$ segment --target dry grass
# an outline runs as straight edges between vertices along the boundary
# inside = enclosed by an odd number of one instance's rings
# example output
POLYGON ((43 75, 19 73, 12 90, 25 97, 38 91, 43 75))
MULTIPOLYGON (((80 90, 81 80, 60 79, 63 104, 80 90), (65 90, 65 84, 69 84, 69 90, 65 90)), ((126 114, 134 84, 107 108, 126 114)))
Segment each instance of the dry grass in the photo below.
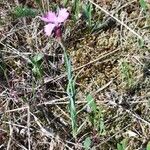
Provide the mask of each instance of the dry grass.
MULTIPOLYGON (((10 14, 16 5, 30 5, 35 8, 39 8, 35 4, 18 1, 8 1, 0 0, 0 7, 0 79, 0 149, 14 150, 23 149, 31 150, 66 149, 84 149, 83 143, 86 137, 90 137, 92 142, 91 147, 102 150, 112 149, 117 149, 117 144, 126 139, 128 144, 126 150, 140 150, 145 149, 147 144, 150 140, 150 107, 150 77, 150 48, 150 28, 144 28, 149 25, 150 16, 149 12, 145 15, 140 7, 139 2, 135 0, 131 1, 123 0, 125 1, 106 1, 93 3, 96 12, 93 19, 102 18, 102 23, 111 17, 116 22, 106 30, 101 30, 98 34, 95 32, 91 34, 85 31, 83 22, 81 20, 75 24, 70 20, 65 25, 64 43, 72 60, 73 67, 73 71, 77 78, 76 83, 77 94, 76 99, 77 114, 79 133, 75 140, 71 133, 71 121, 68 110, 68 97, 66 91, 66 75, 64 67, 63 52, 56 41, 54 39, 45 37, 43 33, 43 25, 38 16, 33 18, 28 18, 14 19, 10 14), (102 135, 97 129, 93 127, 89 119, 90 113, 87 105, 86 96, 89 92, 95 99, 97 106, 97 110, 102 115, 98 120, 102 118, 106 132, 102 135), (40 79, 35 78, 32 72, 32 68, 29 64, 30 60, 38 53, 43 53, 42 65, 44 73, 40 79), (144 41, 144 46, 140 47, 139 42, 139 38, 144 41)), ((46 11, 48 1, 42 0, 44 11, 46 11)))

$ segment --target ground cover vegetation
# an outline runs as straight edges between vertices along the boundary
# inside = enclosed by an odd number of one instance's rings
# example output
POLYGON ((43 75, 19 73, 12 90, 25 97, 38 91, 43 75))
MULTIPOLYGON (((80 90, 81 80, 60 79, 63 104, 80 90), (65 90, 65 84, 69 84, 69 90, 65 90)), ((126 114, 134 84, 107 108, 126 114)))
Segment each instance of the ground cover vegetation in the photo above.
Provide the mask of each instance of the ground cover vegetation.
POLYGON ((101 0, 15 0, 0 0, 0 149, 17 150, 76 150, 150 150, 150 47, 150 0, 101 0))

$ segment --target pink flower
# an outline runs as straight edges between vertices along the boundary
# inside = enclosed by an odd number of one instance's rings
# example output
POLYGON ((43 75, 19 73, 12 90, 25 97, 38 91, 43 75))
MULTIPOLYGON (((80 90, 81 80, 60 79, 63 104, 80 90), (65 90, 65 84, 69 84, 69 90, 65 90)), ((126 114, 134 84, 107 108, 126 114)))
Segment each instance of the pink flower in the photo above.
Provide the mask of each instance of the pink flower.
POLYGON ((49 24, 45 25, 44 30, 46 35, 49 36, 53 33, 51 32, 54 31, 55 35, 56 36, 61 36, 56 34, 58 33, 61 34, 61 24, 66 21, 67 17, 68 19, 69 13, 68 14, 67 9, 63 8, 62 8, 57 12, 59 13, 57 13, 50 11, 45 15, 42 17, 41 16, 41 20, 42 20, 47 23, 49 24))

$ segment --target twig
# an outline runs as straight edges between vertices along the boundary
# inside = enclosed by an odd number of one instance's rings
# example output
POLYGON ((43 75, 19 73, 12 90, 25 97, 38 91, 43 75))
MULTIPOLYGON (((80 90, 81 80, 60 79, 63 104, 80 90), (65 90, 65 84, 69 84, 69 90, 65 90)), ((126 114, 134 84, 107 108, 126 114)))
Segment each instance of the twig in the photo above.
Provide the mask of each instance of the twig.
POLYGON ((18 127, 22 128, 27 129, 27 127, 22 125, 20 125, 13 123, 4 121, 1 123, 7 124, 18 127))
POLYGON ((27 127, 28 131, 27 129, 28 139, 28 150, 31 150, 31 143, 30 139, 31 141, 30 134, 30 109, 28 105, 27 112, 27 127))
POLYGON ((126 112, 130 114, 135 118, 138 120, 139 120, 145 123, 149 126, 150 126, 150 122, 149 122, 146 120, 142 118, 138 115, 130 110, 123 107, 122 105, 118 104, 115 102, 107 101, 112 105, 117 106, 122 109, 126 111, 126 112))
POLYGON ((132 116, 138 120, 139 120, 145 123, 149 126, 150 126, 150 122, 149 122, 146 120, 142 118, 138 115, 127 109, 125 109, 126 111, 127 112, 132 115, 132 116))
POLYGON ((99 93, 99 92, 103 90, 110 85, 113 81, 114 80, 111 80, 103 86, 93 93, 93 97, 94 96, 99 93))
POLYGON ((25 110, 23 109, 28 109, 27 105, 26 107, 23 107, 10 110, 5 111, 5 113, 8 113, 16 111, 25 110))
POLYGON ((97 4, 92 1, 93 0, 87 0, 94 5, 94 6, 98 8, 105 13, 114 19, 123 26, 135 35, 140 39, 142 39, 142 36, 141 36, 134 31, 134 30, 129 27, 122 21, 121 21, 113 15, 111 14, 107 11, 101 7, 97 4))
POLYGON ((10 131, 9 136, 9 138, 7 146, 7 150, 11 150, 10 149, 11 145, 10 147, 11 143, 13 131, 13 129, 10 122, 9 127, 10 131))

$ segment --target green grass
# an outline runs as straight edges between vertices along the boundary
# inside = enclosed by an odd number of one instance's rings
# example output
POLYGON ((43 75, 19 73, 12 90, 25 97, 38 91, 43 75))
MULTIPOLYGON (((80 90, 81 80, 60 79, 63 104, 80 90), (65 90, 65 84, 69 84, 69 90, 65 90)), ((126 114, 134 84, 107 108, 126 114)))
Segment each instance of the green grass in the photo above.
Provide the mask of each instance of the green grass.
POLYGON ((131 65, 125 60, 121 60, 120 65, 120 70, 122 78, 122 80, 125 84, 126 88, 128 88, 128 89, 133 87, 134 83, 135 83, 133 77, 133 69, 131 65))
POLYGON ((12 15, 16 18, 30 17, 34 17, 37 16, 38 12, 39 14, 38 10, 29 8, 25 6, 24 7, 22 6, 17 6, 17 8, 16 6, 12 12, 12 15))

